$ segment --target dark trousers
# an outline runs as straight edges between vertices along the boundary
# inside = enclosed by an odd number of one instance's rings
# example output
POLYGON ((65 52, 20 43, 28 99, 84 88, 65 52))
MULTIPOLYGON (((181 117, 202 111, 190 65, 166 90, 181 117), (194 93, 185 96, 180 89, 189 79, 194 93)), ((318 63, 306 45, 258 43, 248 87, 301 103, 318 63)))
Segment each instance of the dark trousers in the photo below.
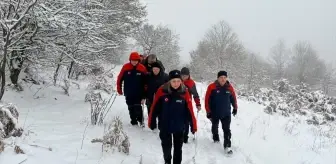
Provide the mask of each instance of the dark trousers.
POLYGON ((143 122, 143 113, 141 103, 141 98, 127 97, 126 98, 126 103, 128 106, 129 113, 132 125, 137 125, 138 123, 138 122, 142 124, 143 122))
POLYGON ((231 120, 231 116, 230 116, 220 119, 216 119, 212 118, 212 130, 213 138, 216 142, 216 140, 220 141, 219 140, 218 130, 219 122, 221 122, 224 135, 224 147, 231 147, 231 132, 230 128, 231 120))
POLYGON ((148 117, 150 113, 150 109, 152 105, 152 102, 148 99, 146 99, 146 103, 148 115, 148 117))
POLYGON ((172 157, 171 152, 172 146, 174 146, 173 155, 173 164, 181 164, 182 160, 182 155, 183 137, 183 132, 173 133, 167 133, 160 131, 160 136, 163 153, 163 155, 165 162, 166 163, 170 164, 171 162, 172 157))

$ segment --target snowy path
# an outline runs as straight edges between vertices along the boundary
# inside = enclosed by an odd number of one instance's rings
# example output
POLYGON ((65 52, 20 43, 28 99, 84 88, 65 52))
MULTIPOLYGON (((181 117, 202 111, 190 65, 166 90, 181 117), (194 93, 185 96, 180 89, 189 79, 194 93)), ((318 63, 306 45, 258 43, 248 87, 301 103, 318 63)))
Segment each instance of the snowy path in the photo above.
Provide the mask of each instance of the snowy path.
MULTIPOLYGON (((128 112, 122 96, 118 96, 109 116, 120 116, 124 124, 124 129, 130 137, 131 147, 131 152, 129 156, 118 153, 102 153, 100 143, 92 144, 91 139, 103 136, 103 127, 88 126, 84 137, 82 150, 81 145, 84 131, 88 121, 90 105, 84 101, 86 91, 73 89, 71 97, 63 96, 59 88, 48 88, 38 94, 45 94, 46 98, 33 99, 31 95, 35 92, 27 90, 22 95, 12 92, 7 92, 5 96, 6 101, 13 102, 19 107, 20 117, 20 123, 29 134, 13 142, 19 145, 26 151, 26 155, 15 155, 10 147, 6 148, 5 153, 0 155, 0 164, 17 164, 26 158, 25 164, 47 163, 52 164, 99 164, 134 164, 139 163, 141 156, 144 164, 162 164, 162 152, 158 135, 147 128, 143 129, 130 126, 128 112), (46 147, 51 147, 52 151, 42 148, 31 147, 27 144, 34 144, 46 147)), ((335 145, 330 143, 331 139, 327 139, 314 132, 314 127, 298 122, 301 118, 293 119, 285 118, 281 116, 272 116, 265 114, 262 110, 262 106, 239 99, 239 109, 237 117, 232 117, 232 141, 234 153, 232 157, 224 157, 222 144, 216 144, 212 142, 210 128, 211 124, 205 116, 204 110, 199 114, 197 140, 192 142, 192 137, 190 133, 190 142, 183 147, 183 163, 188 164, 194 155, 196 141, 197 141, 197 153, 196 160, 197 164, 221 164, 225 163, 244 164, 293 164, 302 163, 311 164, 316 163, 331 164, 336 163, 335 145)))

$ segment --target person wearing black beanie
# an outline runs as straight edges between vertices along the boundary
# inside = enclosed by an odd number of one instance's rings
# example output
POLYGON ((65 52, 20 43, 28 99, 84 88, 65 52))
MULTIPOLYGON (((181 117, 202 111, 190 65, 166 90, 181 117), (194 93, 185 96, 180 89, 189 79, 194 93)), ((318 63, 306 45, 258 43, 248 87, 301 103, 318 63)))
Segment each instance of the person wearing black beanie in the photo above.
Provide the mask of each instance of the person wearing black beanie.
POLYGON ((220 142, 218 131, 219 122, 221 122, 224 135, 224 143, 223 145, 226 152, 230 154, 233 153, 231 146, 231 132, 230 128, 231 120, 231 104, 233 107, 232 114, 234 117, 237 113, 238 106, 237 105, 237 100, 234 88, 227 79, 227 71, 219 71, 217 74, 217 80, 209 85, 206 92, 205 101, 205 107, 207 114, 207 118, 211 119, 212 125, 212 134, 214 142, 220 142))
POLYGON ((219 71, 217 74, 217 78, 221 77, 222 76, 228 77, 227 76, 227 72, 225 71, 219 71))
POLYGON ((150 111, 150 114, 148 118, 148 125, 151 130, 157 129, 155 118, 159 118, 158 128, 160 131, 159 137, 160 136, 163 153, 165 164, 171 164, 171 160, 173 159, 173 164, 181 164, 182 160, 182 151, 183 141, 185 122, 191 121, 192 132, 195 133, 197 130, 197 124, 189 92, 185 85, 182 83, 181 74, 180 70, 174 70, 169 72, 169 81, 159 88, 155 95, 154 101, 150 111), (171 150, 173 146, 173 157, 172 159, 171 150))
POLYGON ((161 66, 159 63, 155 62, 151 64, 152 68, 146 78, 146 100, 147 112, 149 116, 151 106, 153 102, 155 93, 156 93, 160 86, 169 81, 169 79, 168 74, 167 74, 163 71, 161 66))

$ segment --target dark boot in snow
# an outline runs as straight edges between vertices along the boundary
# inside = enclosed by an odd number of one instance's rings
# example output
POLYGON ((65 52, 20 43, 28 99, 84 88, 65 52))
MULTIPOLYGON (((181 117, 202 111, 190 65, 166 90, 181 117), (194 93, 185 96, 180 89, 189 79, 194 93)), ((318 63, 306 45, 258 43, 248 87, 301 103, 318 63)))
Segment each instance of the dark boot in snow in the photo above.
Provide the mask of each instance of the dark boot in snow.
POLYGON ((139 124, 138 123, 136 120, 135 120, 133 120, 129 123, 132 123, 130 124, 134 126, 139 124))
POLYGON ((184 144, 185 143, 188 143, 188 135, 185 135, 183 139, 184 144))
POLYGON ((219 135, 218 134, 214 134, 213 136, 213 140, 215 143, 220 142, 219 135))
POLYGON ((146 125, 142 122, 139 122, 140 126, 140 127, 144 128, 145 126, 146 125))
POLYGON ((169 161, 165 161, 165 163, 163 164, 171 164, 171 162, 169 161))
POLYGON ((231 148, 232 147, 224 147, 224 149, 225 153, 230 154, 234 153, 233 152, 231 148))

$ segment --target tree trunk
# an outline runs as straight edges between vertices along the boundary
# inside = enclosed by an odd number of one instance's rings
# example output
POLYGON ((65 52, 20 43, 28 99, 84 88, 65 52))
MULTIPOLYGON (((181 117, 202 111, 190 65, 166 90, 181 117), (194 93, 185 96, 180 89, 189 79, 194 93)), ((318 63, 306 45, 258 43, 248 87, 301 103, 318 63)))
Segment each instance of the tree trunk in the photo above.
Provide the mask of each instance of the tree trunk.
POLYGON ((22 66, 24 62, 24 58, 22 58, 23 52, 24 51, 13 51, 11 57, 12 55, 12 59, 10 59, 10 78, 11 82, 15 85, 18 85, 18 81, 19 77, 22 67, 22 66))
POLYGON ((62 60, 63 62, 63 56, 65 55, 62 54, 59 59, 59 63, 58 61, 57 65, 54 75, 54 86, 56 86, 57 80, 58 75, 61 64, 62 60))
POLYGON ((68 78, 71 79, 73 72, 73 67, 75 62, 73 61, 71 61, 68 74, 68 78))
POLYGON ((60 64, 57 64, 57 65, 54 75, 54 86, 56 86, 58 74, 60 66, 60 64))
POLYGON ((2 100, 5 90, 6 79, 5 68, 6 70, 7 56, 8 46, 10 41, 9 40, 10 34, 8 30, 7 32, 7 30, 3 28, 4 43, 3 48, 3 59, 1 65, 0 72, 1 82, 0 99, 1 100, 2 100))

